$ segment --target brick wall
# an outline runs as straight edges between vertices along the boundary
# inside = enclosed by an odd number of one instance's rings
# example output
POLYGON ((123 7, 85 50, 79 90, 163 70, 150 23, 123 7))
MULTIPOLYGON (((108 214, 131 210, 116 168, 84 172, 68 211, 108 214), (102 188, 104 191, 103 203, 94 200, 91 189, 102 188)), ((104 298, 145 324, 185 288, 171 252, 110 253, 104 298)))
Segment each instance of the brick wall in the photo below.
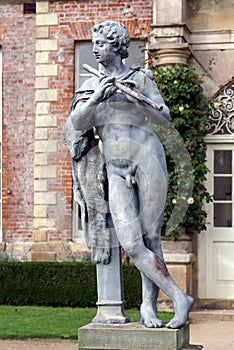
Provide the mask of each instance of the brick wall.
POLYGON ((2 191, 3 195, 3 231, 4 239, 10 241, 12 240, 25 241, 32 239, 33 226, 33 203, 34 139, 35 109, 34 85, 35 55, 35 15, 23 15, 23 4, 7 5, 0 4, 0 45, 2 45, 3 77, 3 155, 2 159, 3 163, 3 187, 2 191), (7 190, 10 190, 11 194, 6 194, 7 190))
MULTIPOLYGON (((47 163, 41 166, 41 171, 47 167, 55 167, 55 175, 44 179, 47 184, 46 193, 57 193, 56 203, 46 204, 46 217, 55 222, 55 227, 49 227, 49 222, 48 220, 47 236, 42 237, 41 230, 45 230, 44 223, 44 218, 40 217, 37 221, 38 225, 34 228, 39 231, 40 240, 54 240, 63 239, 67 240, 71 239, 71 215, 72 191, 70 157, 67 150, 64 145, 61 131, 64 123, 69 114, 70 106, 74 91, 74 48, 76 40, 91 40, 91 29, 94 23, 102 21, 106 19, 116 19, 122 21, 128 28, 132 38, 137 38, 147 37, 151 29, 152 17, 152 1, 146 1, 144 2, 134 1, 121 2, 108 0, 101 3, 97 1, 72 1, 66 2, 62 1, 50 2, 47 9, 45 3, 42 4, 38 3, 37 10, 37 33, 41 33, 37 41, 43 40, 42 50, 47 51, 48 57, 45 66, 56 69, 58 67, 57 74, 48 74, 49 79, 48 81, 47 92, 57 90, 57 100, 49 101, 44 101, 44 103, 49 103, 49 115, 56 117, 57 123, 57 127, 49 129, 48 142, 56 142, 56 151, 51 150, 48 154, 47 163), (137 16, 141 10, 141 17, 139 20, 137 16), (45 45, 51 48, 48 52, 45 45), (57 46, 57 50, 53 49, 53 45, 57 46)), ((37 54, 40 53, 38 49, 37 54)))
POLYGON ((127 1, 112 0, 100 1, 87 0, 83 1, 45 1, 37 3, 37 14, 23 15, 23 4, 8 4, 0 5, 0 46, 2 43, 3 63, 3 232, 5 241, 35 241, 47 243, 51 241, 66 239, 71 240, 72 204, 72 193, 71 168, 69 155, 63 143, 62 132, 62 126, 69 114, 70 105, 74 90, 74 45, 76 40, 85 40, 90 39, 90 34, 93 24, 107 19, 114 19, 122 21, 128 28, 132 38, 138 38, 147 37, 151 29, 153 8, 151 0, 139 1, 135 0, 127 1), (11 194, 6 194, 7 189, 11 189, 11 194))

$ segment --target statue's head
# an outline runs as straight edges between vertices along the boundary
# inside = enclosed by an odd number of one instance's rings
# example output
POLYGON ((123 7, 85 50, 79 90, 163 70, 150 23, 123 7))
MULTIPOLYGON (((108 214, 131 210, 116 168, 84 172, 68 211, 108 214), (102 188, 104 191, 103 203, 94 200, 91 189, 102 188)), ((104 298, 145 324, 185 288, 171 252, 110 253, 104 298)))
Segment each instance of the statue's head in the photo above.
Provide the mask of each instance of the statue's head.
POLYGON ((93 37, 99 33, 105 36, 110 44, 115 47, 120 54, 122 59, 127 58, 128 56, 128 48, 130 44, 130 39, 128 31, 126 27, 121 23, 117 21, 112 20, 108 20, 94 26, 92 30, 92 37, 93 37))

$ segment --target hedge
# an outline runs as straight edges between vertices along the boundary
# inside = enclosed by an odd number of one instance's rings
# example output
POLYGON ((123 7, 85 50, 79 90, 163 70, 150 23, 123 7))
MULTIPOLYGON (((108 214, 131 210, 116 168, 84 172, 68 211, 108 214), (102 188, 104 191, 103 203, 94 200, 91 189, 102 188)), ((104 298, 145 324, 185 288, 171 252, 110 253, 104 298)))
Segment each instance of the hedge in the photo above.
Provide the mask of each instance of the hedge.
MULTIPOLYGON (((97 299, 96 276, 96 270, 93 264, 78 262, 71 263, 23 262, 0 262, 0 304, 5 305, 31 305, 61 307, 95 307, 97 299)), ((139 307, 141 302, 141 284, 140 275, 137 269, 132 264, 124 264, 123 268, 124 282, 124 294, 127 308, 139 307)))

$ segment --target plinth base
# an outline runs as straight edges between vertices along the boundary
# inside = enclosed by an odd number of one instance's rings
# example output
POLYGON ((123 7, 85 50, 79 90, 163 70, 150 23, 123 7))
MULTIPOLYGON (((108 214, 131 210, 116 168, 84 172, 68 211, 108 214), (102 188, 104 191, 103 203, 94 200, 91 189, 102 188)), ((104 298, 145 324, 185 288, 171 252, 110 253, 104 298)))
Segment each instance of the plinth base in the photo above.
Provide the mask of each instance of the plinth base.
POLYGON ((78 349, 81 350, 175 350, 200 349, 197 347, 192 347, 189 345, 189 325, 188 323, 183 327, 179 329, 157 328, 147 328, 138 322, 130 322, 132 323, 120 324, 90 324, 80 328, 78 331, 78 349))

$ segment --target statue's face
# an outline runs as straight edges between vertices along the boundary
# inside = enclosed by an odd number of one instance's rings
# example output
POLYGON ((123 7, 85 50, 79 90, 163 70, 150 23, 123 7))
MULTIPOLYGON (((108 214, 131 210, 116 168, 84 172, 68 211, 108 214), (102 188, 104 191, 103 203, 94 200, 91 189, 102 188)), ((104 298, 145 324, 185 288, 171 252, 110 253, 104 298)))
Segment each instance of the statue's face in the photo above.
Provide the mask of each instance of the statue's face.
POLYGON ((110 64, 114 64, 114 62, 116 58, 116 51, 115 51, 113 46, 109 43, 105 35, 104 35, 100 33, 96 33, 93 37, 92 44, 93 42, 93 53, 98 63, 100 63, 104 65, 110 64))

